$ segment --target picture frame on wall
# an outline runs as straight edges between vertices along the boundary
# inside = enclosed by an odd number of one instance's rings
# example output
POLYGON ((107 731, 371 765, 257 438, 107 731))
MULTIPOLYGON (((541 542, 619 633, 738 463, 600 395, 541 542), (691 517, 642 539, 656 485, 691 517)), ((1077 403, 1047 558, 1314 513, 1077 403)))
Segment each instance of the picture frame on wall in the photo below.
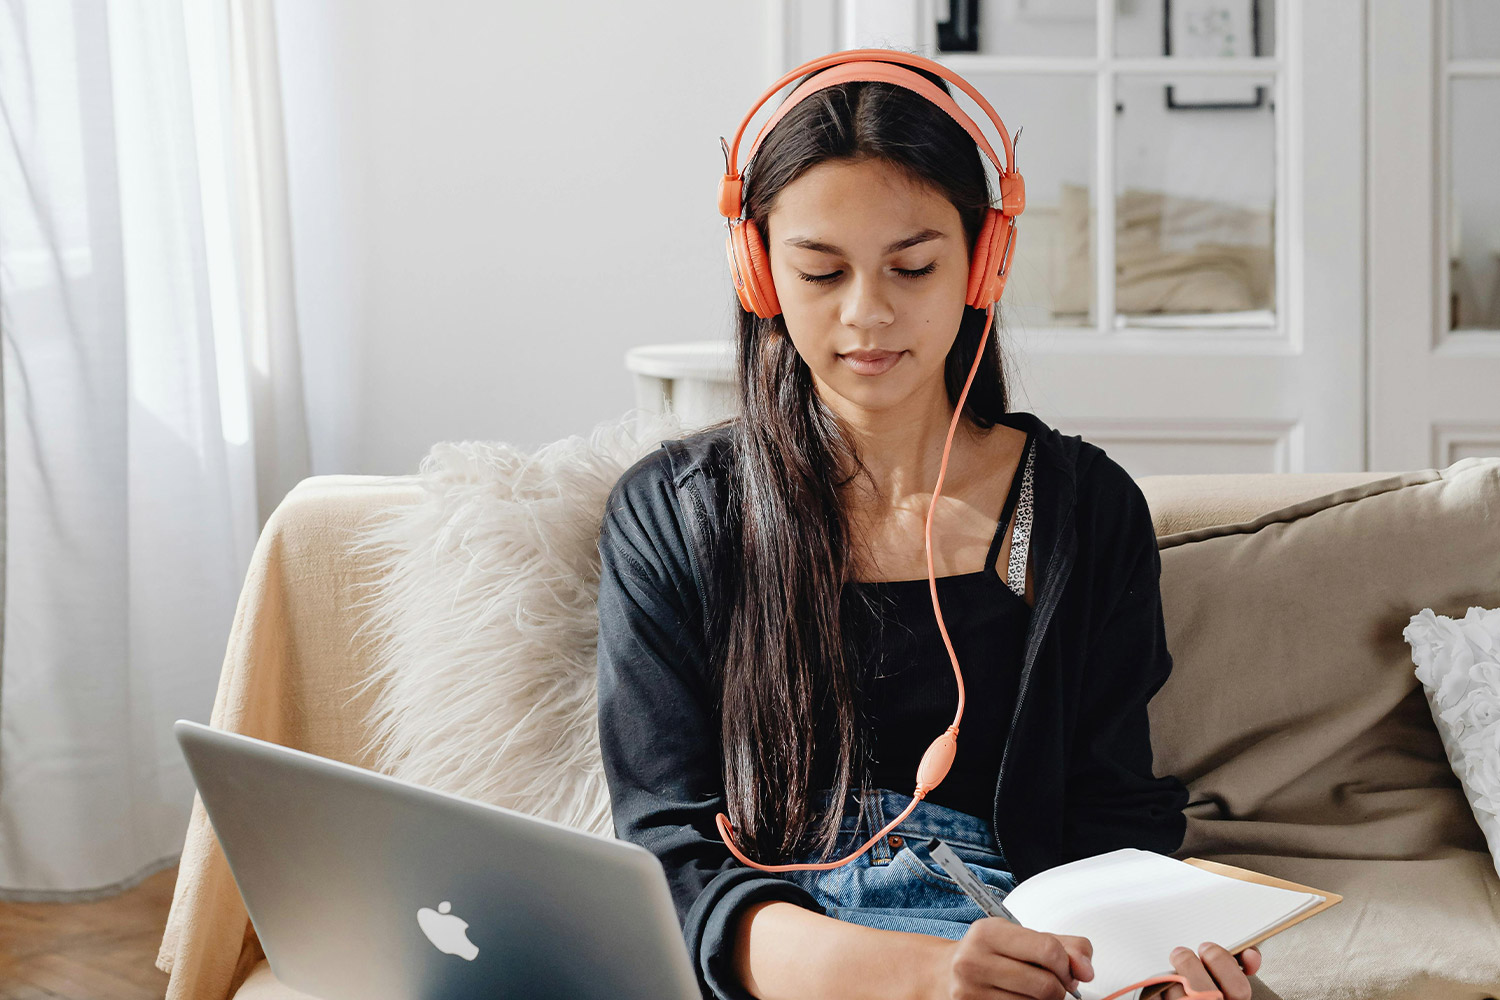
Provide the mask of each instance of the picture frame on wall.
POLYGON ((937 47, 940 52, 977 52, 979 48, 979 0, 947 0, 946 4, 939 4, 939 8, 946 6, 946 17, 936 23, 937 47))
MULTIPOLYGON (((1259 0, 1164 0, 1164 55, 1191 58, 1227 58, 1259 56, 1259 0)), ((1197 78, 1165 86, 1166 108, 1173 110, 1218 110, 1259 108, 1265 104, 1265 87, 1226 79, 1197 78)))

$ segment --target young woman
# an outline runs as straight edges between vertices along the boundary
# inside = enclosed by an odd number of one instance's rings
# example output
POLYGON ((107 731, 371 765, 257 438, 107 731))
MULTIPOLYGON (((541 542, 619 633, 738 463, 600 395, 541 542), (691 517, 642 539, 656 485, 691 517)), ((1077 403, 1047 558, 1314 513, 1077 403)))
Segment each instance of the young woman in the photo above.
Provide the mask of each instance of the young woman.
MULTIPOLYGON (((975 139, 929 99, 895 83, 848 80, 808 94, 763 136, 744 177, 744 209, 762 237, 780 313, 768 318, 739 307, 737 341, 738 416, 661 446, 624 473, 610 494, 600 534, 598 701, 601 746, 617 835, 649 848, 662 862, 706 997, 1053 998, 1091 978, 1089 941, 986 918, 948 876, 913 853, 907 841, 939 836, 1002 895, 1031 873, 1127 845, 1169 854, 1182 845, 1187 791, 1178 779, 1153 775, 1146 705, 1171 672, 1160 605, 1160 564, 1150 512, 1135 481, 1100 449, 1010 407, 998 336, 986 336, 986 313, 965 304, 970 262, 991 197, 975 139), (967 698, 952 770, 912 809, 918 761, 953 719, 959 690, 932 604, 934 585, 967 698), (964 403, 931 519, 933 584, 928 583, 925 523, 961 394, 964 403), (837 868, 770 870, 849 856, 910 807, 891 833, 837 868), (732 825, 733 852, 714 816, 723 810, 732 825)), ((1246 1000, 1260 954, 1191 942, 1165 960, 1195 988, 1246 1000)), ((941 74, 917 70, 947 92, 941 74)))

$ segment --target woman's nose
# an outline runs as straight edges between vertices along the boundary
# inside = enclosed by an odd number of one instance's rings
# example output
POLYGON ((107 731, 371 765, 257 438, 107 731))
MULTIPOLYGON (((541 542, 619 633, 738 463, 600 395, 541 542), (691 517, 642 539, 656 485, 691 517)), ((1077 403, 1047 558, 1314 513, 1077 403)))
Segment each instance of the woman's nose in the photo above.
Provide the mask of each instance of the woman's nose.
POLYGON ((882 278, 854 274, 847 284, 848 292, 844 302, 842 320, 848 327, 872 327, 888 324, 893 318, 893 310, 882 278))

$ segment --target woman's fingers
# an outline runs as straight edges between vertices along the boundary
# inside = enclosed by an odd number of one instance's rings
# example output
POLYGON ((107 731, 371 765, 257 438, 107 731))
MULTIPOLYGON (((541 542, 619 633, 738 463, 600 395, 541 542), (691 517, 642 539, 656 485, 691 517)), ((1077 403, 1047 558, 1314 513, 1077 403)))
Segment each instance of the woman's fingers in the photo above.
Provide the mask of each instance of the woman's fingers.
MULTIPOLYGON (((1037 997, 1054 994, 1058 982, 1069 988, 1080 976, 1074 971, 1092 948, 1086 938, 1060 936, 1023 927, 999 917, 984 917, 974 921, 952 954, 949 963, 953 984, 973 988, 1001 988, 1037 997)), ((1093 978, 1091 968, 1086 978, 1093 978)))
POLYGON ((1217 943, 1205 942, 1199 946, 1198 954, 1215 980, 1218 988, 1226 1000, 1251 1000, 1252 990, 1246 975, 1237 958, 1225 948, 1217 943))
POLYGON ((1091 963, 1092 949, 1091 941, 1086 937, 1067 935, 1056 935, 1069 954, 1070 962, 1070 969, 1076 979, 1083 981, 1092 980, 1094 974, 1091 963))
MULTIPOLYGON (((1251 1000, 1251 990, 1249 982, 1234 955, 1218 944, 1207 942, 1200 945, 1197 954, 1182 946, 1174 950, 1170 957, 1174 969, 1185 978, 1195 991, 1218 991, 1225 1000, 1251 1000)), ((1163 996, 1167 1000, 1177 1000, 1187 994, 1180 985, 1174 983, 1163 996)))
MULTIPOLYGON (((1246 976, 1255 974, 1262 967, 1262 955, 1256 947, 1247 948, 1236 957, 1217 944, 1205 942, 1196 954, 1184 947, 1172 951, 1171 960, 1174 970, 1188 980, 1194 990, 1216 990, 1227 1000, 1250 1000, 1251 989, 1246 976)), ((1181 1000, 1187 993, 1180 984, 1172 983, 1159 1000, 1181 1000)))
MULTIPOLYGON (((1173 950, 1170 956, 1170 962, 1175 972, 1185 978, 1194 991, 1213 990, 1219 989, 1213 978, 1208 972, 1199 956, 1186 947, 1180 947, 1173 950)), ((1172 983, 1162 996, 1162 1000, 1180 1000, 1188 993, 1179 983, 1172 983)))
MULTIPOLYGON (((1195 955, 1192 948, 1175 948, 1172 952, 1172 966, 1178 975, 1187 980, 1194 993, 1216 990, 1223 994, 1224 1000, 1250 1000, 1248 991, 1242 996, 1232 996, 1209 970, 1202 955, 1195 955)), ((1167 988, 1167 993, 1161 994, 1164 1000, 1181 1000, 1189 993, 1176 983, 1167 988)), ((1239 964, 1229 952, 1225 952, 1237 974, 1244 981, 1245 975, 1239 971, 1239 964)))

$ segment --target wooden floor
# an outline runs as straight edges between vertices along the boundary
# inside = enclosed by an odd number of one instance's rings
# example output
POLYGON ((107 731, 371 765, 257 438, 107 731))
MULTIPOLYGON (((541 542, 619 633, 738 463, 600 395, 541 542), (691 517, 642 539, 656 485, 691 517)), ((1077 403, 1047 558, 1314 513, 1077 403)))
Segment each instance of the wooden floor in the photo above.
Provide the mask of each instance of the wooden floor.
POLYGON ((110 899, 81 903, 0 903, 0 1000, 162 1000, 169 977, 154 967, 177 875, 176 865, 153 874, 131 889, 110 899))

